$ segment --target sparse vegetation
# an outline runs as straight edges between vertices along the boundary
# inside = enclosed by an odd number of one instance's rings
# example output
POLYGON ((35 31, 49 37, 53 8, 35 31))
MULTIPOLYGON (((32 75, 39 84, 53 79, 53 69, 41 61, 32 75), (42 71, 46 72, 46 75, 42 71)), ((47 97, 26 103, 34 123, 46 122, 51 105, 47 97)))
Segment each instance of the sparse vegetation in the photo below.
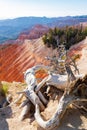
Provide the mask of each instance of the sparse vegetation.
POLYGON ((82 26, 74 27, 70 27, 66 26, 65 28, 61 28, 60 30, 60 28, 56 28, 56 26, 54 29, 50 29, 49 32, 50 33, 45 34, 42 39, 43 39, 44 44, 48 47, 52 47, 54 50, 57 46, 58 48, 58 44, 64 44, 66 48, 67 49, 68 49, 73 45, 79 42, 84 39, 85 39, 85 38, 87 35, 87 28, 83 29, 82 26))

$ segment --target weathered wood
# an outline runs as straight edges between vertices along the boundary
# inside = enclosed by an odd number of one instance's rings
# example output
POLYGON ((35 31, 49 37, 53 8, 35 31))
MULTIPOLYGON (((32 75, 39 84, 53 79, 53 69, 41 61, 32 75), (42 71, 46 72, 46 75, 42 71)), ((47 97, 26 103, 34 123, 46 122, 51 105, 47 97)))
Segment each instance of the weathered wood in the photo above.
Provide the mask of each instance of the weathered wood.
POLYGON ((43 128, 47 130, 54 130, 52 129, 60 124, 61 117, 62 119, 64 112, 65 114, 66 109, 70 103, 72 103, 74 101, 74 97, 70 96, 70 97, 67 95, 63 95, 60 100, 56 111, 55 113, 52 117, 52 118, 47 121, 44 121, 41 116, 40 114, 39 107, 36 103, 36 107, 35 111, 36 109, 35 114, 35 118, 39 125, 43 128))
POLYGON ((20 105, 19 108, 21 108, 25 106, 26 104, 30 102, 29 99, 24 100, 20 105))
MULTIPOLYGON (((44 84, 51 85, 52 85, 59 89, 64 90, 65 90, 66 87, 67 89, 68 77, 67 75, 54 74, 50 74, 49 76, 45 78, 36 86, 35 91, 36 92, 38 92, 41 88, 41 86, 42 88, 44 84)), ((81 78, 85 75, 80 74, 82 75, 75 75, 76 79, 81 78)))
POLYGON ((23 108, 23 109, 19 118, 21 122, 23 120, 24 120, 25 117, 28 113, 29 115, 29 113, 31 106, 31 102, 29 101, 23 108))
POLYGON ((45 85, 46 81, 47 83, 48 77, 46 77, 38 84, 37 85, 35 89, 36 94, 39 90, 40 90, 43 85, 45 85))
POLYGON ((37 103, 36 105, 35 118, 39 125, 43 128, 47 130, 47 129, 49 130, 53 130, 54 128, 55 127, 59 125, 60 124, 60 120, 61 120, 66 110, 69 105, 69 104, 81 101, 87 101, 87 76, 86 76, 82 79, 75 80, 70 86, 69 85, 70 90, 66 90, 64 94, 63 95, 60 100, 56 111, 52 117, 52 118, 46 121, 44 121, 40 114, 39 107, 37 103))
POLYGON ((29 89, 25 91, 25 93, 28 99, 35 105, 36 105, 36 102, 40 107, 40 108, 42 112, 45 108, 45 107, 42 103, 39 98, 34 91, 30 89, 29 91, 29 89))
POLYGON ((76 80, 76 78, 71 69, 70 65, 67 65, 66 63, 65 67, 68 75, 68 82, 70 83, 72 81, 76 80))
MULTIPOLYGON (((65 112, 66 108, 70 102, 71 103, 73 100, 73 96, 69 96, 69 94, 67 98, 67 95, 63 95, 63 96, 60 101, 58 106, 57 110, 51 119, 47 121, 44 121, 40 115, 39 106, 41 111, 43 111, 45 108, 43 104, 47 104, 47 100, 45 99, 43 95, 40 91, 40 89, 43 85, 47 84, 48 85, 52 85, 63 90, 65 90, 65 88, 67 85, 67 75, 54 74, 50 74, 49 72, 49 76, 45 78, 37 85, 37 81, 35 75, 34 75, 36 70, 40 67, 41 67, 43 66, 38 66, 27 70, 25 73, 25 80, 27 84, 27 87, 23 92, 20 97, 25 94, 27 98, 28 98, 26 102, 23 102, 23 104, 21 104, 21 107, 23 107, 23 109, 22 113, 20 117, 21 117, 21 120, 23 120, 26 114, 30 109, 30 104, 29 106, 28 100, 33 103, 33 105, 37 106, 36 107, 36 110, 35 115, 37 122, 40 123, 41 126, 46 129, 51 129, 55 127, 59 122, 62 117, 63 113, 65 112), (42 99, 42 103, 41 101, 42 99)), ((75 77, 74 76, 72 77, 72 74, 70 70, 69 73, 70 75, 71 73, 71 78, 73 78, 73 80, 75 80, 75 77)))
POLYGON ((18 104, 22 99, 24 95, 23 94, 25 93, 20 93, 20 94, 17 99, 12 103, 14 104, 18 104))
MULTIPOLYGON (((25 93, 29 100, 35 105, 36 105, 36 99, 37 101, 37 102, 40 107, 41 111, 43 111, 45 107, 44 106, 42 102, 40 100, 37 94, 33 91, 36 91, 34 90, 37 85, 37 81, 35 75, 34 75, 36 70, 40 69, 41 68, 46 68, 46 66, 37 65, 39 66, 35 66, 29 69, 25 72, 25 80, 27 84, 28 85, 26 91, 25 89, 25 93)), ((46 101, 43 95, 39 92, 40 97, 46 104, 46 101)))
POLYGON ((69 67, 66 67, 68 75, 69 76, 65 75, 55 74, 51 74, 49 71, 50 70, 48 66, 38 65, 36 66, 35 66, 27 70, 24 75, 25 75, 25 80, 28 86, 30 87, 31 85, 31 89, 34 90, 34 87, 37 86, 35 89, 35 93, 36 91, 37 93, 44 84, 51 85, 52 85, 60 89, 64 90, 67 85, 68 76, 70 80, 75 80, 78 76, 78 78, 83 76, 81 75, 75 75, 74 77, 74 75, 69 67), (42 80, 38 85, 36 79, 36 78, 34 74, 35 74, 35 70, 36 71, 41 68, 44 68, 48 70, 48 71, 49 75, 42 80))
POLYGON ((46 106, 48 102, 47 100, 39 90, 38 95, 39 97, 42 102, 43 102, 46 106))

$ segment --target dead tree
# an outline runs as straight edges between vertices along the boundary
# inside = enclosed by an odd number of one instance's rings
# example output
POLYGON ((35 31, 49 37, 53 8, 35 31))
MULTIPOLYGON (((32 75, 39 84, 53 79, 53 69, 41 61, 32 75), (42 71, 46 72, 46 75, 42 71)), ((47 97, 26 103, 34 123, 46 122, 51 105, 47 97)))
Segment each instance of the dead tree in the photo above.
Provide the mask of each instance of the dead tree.
MULTIPOLYGON (((41 88, 45 86, 43 85, 47 85, 47 86, 51 85, 57 88, 58 89, 65 91, 65 89, 67 86, 67 81, 68 83, 67 77, 68 79, 67 75, 53 74, 48 71, 49 75, 42 80, 39 84, 37 84, 35 76, 35 71, 39 69, 40 68, 45 68, 49 70, 48 67, 40 65, 36 66, 35 66, 29 69, 25 72, 25 80, 27 84, 27 88, 22 92, 19 92, 20 95, 21 93, 27 97, 27 101, 24 101, 21 106, 24 106, 22 107, 26 106, 23 111, 21 115, 21 119, 25 118, 23 116, 27 113, 28 109, 28 101, 31 102, 30 104, 32 103, 35 107, 37 103, 38 104, 40 108, 40 109, 42 112, 45 108, 44 104, 45 106, 48 102, 48 100, 43 96, 45 95, 41 93, 41 88)), ((82 77, 82 75, 77 75, 79 76, 75 76, 77 77, 75 78, 82 77)), ((19 99, 18 99, 19 101, 22 96, 23 95, 21 95, 19 99)), ((70 71, 69 74, 71 74, 70 71)), ((30 110, 30 105, 29 108, 30 110)), ((72 78, 72 75, 71 76, 72 78)))
POLYGON ((61 120, 64 115, 65 112, 69 105, 76 102, 87 101, 87 75, 82 79, 75 80, 71 85, 70 83, 69 90, 65 91, 58 104, 57 110, 56 111, 52 117, 50 117, 52 118, 46 121, 42 119, 44 118, 42 118, 40 113, 39 106, 37 103, 36 106, 35 118, 39 125, 46 130, 48 129, 49 130, 55 129, 53 128, 57 126, 60 124, 61 120))
MULTIPOLYGON (((39 125, 45 129, 47 130, 47 129, 51 130, 55 127, 59 125, 61 120, 64 115, 69 104, 74 103, 78 101, 87 101, 87 76, 83 77, 83 75, 75 75, 75 78, 70 69, 71 68, 67 68, 68 75, 70 75, 70 81, 73 80, 73 82, 70 82, 69 86, 67 86, 68 80, 67 81, 68 76, 66 75, 54 74, 49 72, 49 67, 44 66, 40 65, 37 65, 27 70, 24 74, 25 79, 27 86, 27 88, 23 91, 18 93, 21 94, 20 98, 18 99, 19 101, 21 97, 22 98, 23 94, 26 98, 26 99, 20 106, 21 109, 23 106, 23 109, 20 117, 22 121, 27 113, 30 114, 30 110, 32 109, 32 105, 34 106, 35 110, 35 118, 39 125), (54 87, 54 91, 56 87, 56 89, 62 90, 63 94, 59 101, 57 109, 53 116, 47 121, 44 121, 40 114, 42 110, 43 112, 46 106, 46 104, 50 101, 43 95, 47 93, 48 95, 49 91, 50 90, 47 90, 49 85, 52 85, 54 87), (40 68, 44 68, 48 70, 48 76, 47 76, 38 84, 37 85, 37 80, 35 76, 35 72, 40 68), (45 87, 45 85, 47 85, 47 89, 45 90, 44 88, 43 94, 41 90, 41 89, 45 87), (65 89, 66 88, 68 89, 65 89)), ((52 92, 52 93, 57 95, 56 91, 52 92)), ((15 104, 17 101, 16 99, 16 101, 15 104)))

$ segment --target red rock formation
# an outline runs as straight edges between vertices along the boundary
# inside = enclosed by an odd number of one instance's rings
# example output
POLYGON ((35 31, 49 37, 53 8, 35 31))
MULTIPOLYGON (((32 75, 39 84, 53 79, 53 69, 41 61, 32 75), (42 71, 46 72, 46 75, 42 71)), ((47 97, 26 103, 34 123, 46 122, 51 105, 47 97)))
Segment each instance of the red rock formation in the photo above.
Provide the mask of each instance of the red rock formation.
POLYGON ((42 35, 43 37, 43 34, 47 33, 49 29, 47 26, 37 25, 34 27, 29 31, 22 32, 19 36, 18 40, 19 39, 21 40, 28 39, 36 39, 41 37, 42 35))
POLYGON ((46 61, 45 56, 51 55, 52 54, 52 50, 49 49, 45 47, 41 39, 36 39, 38 40, 25 40, 23 44, 17 44, 19 43, 11 44, 1 45, 0 48, 0 78, 1 82, 2 80, 11 82, 12 81, 22 81, 24 80, 23 73, 25 70, 33 66, 34 65, 42 63, 43 64, 48 64, 48 61, 46 61))

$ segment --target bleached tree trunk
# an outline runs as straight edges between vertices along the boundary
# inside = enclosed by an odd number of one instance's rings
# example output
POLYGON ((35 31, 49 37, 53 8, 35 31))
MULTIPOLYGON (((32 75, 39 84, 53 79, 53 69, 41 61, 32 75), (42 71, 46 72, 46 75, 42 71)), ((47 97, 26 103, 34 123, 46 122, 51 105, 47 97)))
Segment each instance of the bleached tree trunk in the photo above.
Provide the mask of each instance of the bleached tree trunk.
POLYGON ((69 65, 65 65, 66 70, 68 75, 68 81, 69 83, 75 80, 76 80, 76 78, 72 71, 70 66, 69 65))
MULTIPOLYGON (((36 86, 35 91, 36 92, 37 92, 42 88, 40 87, 44 87, 42 86, 46 84, 48 85, 52 85, 59 89, 64 90, 65 90, 66 87, 67 89, 68 77, 67 75, 54 74, 50 74, 49 76, 45 78, 36 86)), ((74 79, 82 78, 84 75, 83 74, 77 75, 76 74, 74 78, 71 74, 70 72, 69 76, 69 80, 72 81, 76 80, 74 79)))
POLYGON ((29 99, 24 100, 20 105, 19 108, 23 108, 26 104, 30 102, 29 99))
POLYGON ((20 121, 24 120, 25 116, 28 114, 29 114, 31 106, 31 102, 29 100, 28 103, 25 104, 21 113, 20 118, 19 116, 20 121))
POLYGON ((36 69, 37 71, 38 67, 43 67, 41 66, 36 66, 34 67, 33 67, 29 69, 25 72, 25 80, 27 84, 28 85, 26 90, 24 92, 29 100, 35 105, 36 105, 36 102, 40 107, 41 111, 43 111, 45 107, 41 101, 40 100, 41 98, 46 105, 46 100, 40 91, 39 93, 38 91, 39 97, 35 92, 35 88, 37 85, 37 81, 35 75, 34 76, 36 69))
POLYGON ((42 103, 39 98, 33 90, 29 89, 25 91, 25 93, 27 97, 34 105, 38 104, 40 107, 40 108, 42 112, 45 108, 43 104, 42 103))
POLYGON ((42 102, 43 102, 46 106, 48 102, 47 100, 39 90, 38 95, 39 97, 42 102))
POLYGON ((69 105, 70 104, 76 102, 83 101, 87 101, 87 91, 86 93, 87 89, 87 74, 84 78, 83 76, 83 79, 79 79, 74 81, 73 83, 69 85, 69 90, 65 91, 63 95, 59 101, 59 103, 56 111, 52 117, 52 118, 46 121, 44 120, 43 119, 40 114, 39 107, 37 103, 36 105, 35 118, 39 125, 46 130, 53 130, 54 128, 55 127, 59 125, 60 124, 60 120, 61 120, 66 110, 69 105))
POLYGON ((35 111, 36 109, 35 114, 35 118, 39 125, 46 130, 54 130, 52 129, 60 124, 60 121, 63 116, 63 115, 65 112, 69 104, 73 102, 74 101, 74 97, 72 96, 69 97, 69 95, 63 95, 60 100, 56 111, 52 117, 52 118, 46 121, 43 120, 40 114, 39 107, 36 103, 36 107, 35 111))

